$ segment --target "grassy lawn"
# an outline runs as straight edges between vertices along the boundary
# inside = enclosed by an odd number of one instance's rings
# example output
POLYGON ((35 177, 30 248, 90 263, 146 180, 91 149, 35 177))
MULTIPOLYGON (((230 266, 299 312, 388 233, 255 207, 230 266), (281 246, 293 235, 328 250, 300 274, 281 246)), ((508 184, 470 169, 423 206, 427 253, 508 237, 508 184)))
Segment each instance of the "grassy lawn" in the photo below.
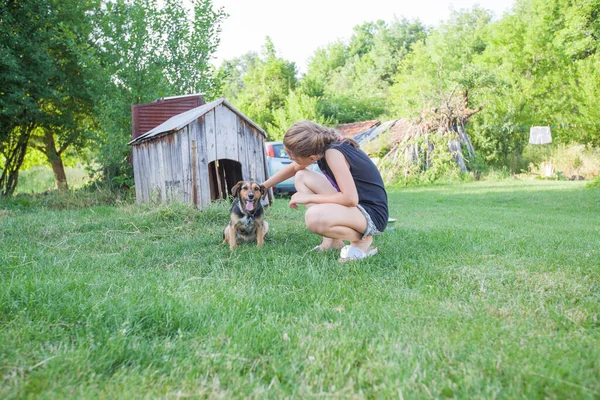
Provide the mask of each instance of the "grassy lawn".
POLYGON ((228 206, 219 203, 202 213, 182 206, 152 208, 129 205, 59 210, 25 207, 0 212, 0 398, 312 398, 600 398, 600 189, 584 189, 581 182, 510 181, 390 190, 391 216, 397 218, 396 228, 375 239, 380 254, 363 262, 339 265, 336 253, 316 254, 307 252, 319 239, 303 227, 303 213, 287 208, 286 199, 278 199, 266 214, 273 231, 263 250, 244 244, 233 253, 221 241, 221 231, 227 222, 228 206))

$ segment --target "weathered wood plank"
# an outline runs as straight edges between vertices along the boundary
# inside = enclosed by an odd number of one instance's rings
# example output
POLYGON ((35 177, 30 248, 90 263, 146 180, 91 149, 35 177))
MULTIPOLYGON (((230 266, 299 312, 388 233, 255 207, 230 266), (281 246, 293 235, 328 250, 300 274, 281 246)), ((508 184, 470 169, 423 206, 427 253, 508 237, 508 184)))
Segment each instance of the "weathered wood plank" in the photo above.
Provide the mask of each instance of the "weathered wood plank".
POLYGON ((262 182, 264 179, 262 154, 259 147, 263 145, 259 138, 255 129, 249 125, 247 125, 247 140, 249 144, 248 155, 250 162, 250 179, 256 180, 262 182))
POLYGON ((209 205, 211 201, 210 196, 210 190, 208 174, 208 160, 207 148, 208 136, 205 132, 206 127, 205 120, 206 119, 200 118, 193 122, 190 127, 192 132, 191 139, 196 141, 196 156, 197 160, 196 171, 196 182, 198 198, 197 199, 197 206, 201 208, 209 205))
POLYGON ((174 176, 173 159, 171 154, 172 148, 172 141, 175 135, 164 136, 163 140, 165 152, 164 155, 165 159, 164 165, 165 167, 164 171, 165 175, 165 189, 167 193, 167 203, 173 202, 174 191, 175 191, 173 186, 174 176))
POLYGON ((214 110, 205 114, 203 126, 206 143, 205 153, 207 160, 207 164, 217 159, 217 141, 215 123, 215 115, 214 110))
POLYGON ((141 194, 140 196, 141 186, 140 181, 141 177, 140 162, 140 157, 137 155, 138 151, 137 147, 134 147, 131 152, 132 162, 133 164, 134 182, 136 197, 136 203, 141 205, 141 194))
POLYGON ((227 107, 222 104, 215 108, 216 131, 217 149, 217 159, 226 159, 237 160, 238 153, 237 150, 237 129, 236 129, 238 117, 236 114, 227 107))
POLYGON ((143 155, 144 155, 143 159, 145 164, 144 185, 144 195, 145 203, 149 203, 151 200, 151 180, 152 170, 151 155, 149 147, 146 143, 143 148, 143 155))
POLYGON ((198 157, 199 161, 198 166, 198 179, 200 191, 201 206, 204 207, 210 205, 211 201, 209 175, 209 169, 208 165, 209 163, 207 147, 208 145, 208 136, 206 132, 206 127, 199 118, 196 126, 198 142, 198 157))
MULTIPOLYGON (((147 171, 145 158, 146 156, 144 149, 142 145, 135 146, 135 150, 138 156, 140 169, 138 178, 140 183, 139 202, 138 204, 142 204, 146 203, 146 199, 147 181, 146 177, 147 171)), ((137 190, 136 195, 137 197, 137 190)))
POLYGON ((149 199, 148 191, 149 191, 148 177, 149 169, 149 163, 147 159, 148 155, 147 146, 141 145, 138 148, 138 154, 140 155, 140 159, 142 167, 142 173, 140 181, 142 186, 142 190, 141 194, 143 203, 147 203, 149 199))
POLYGON ((181 131, 180 151, 182 174, 182 199, 184 203, 188 204, 192 203, 191 192, 191 173, 190 150, 190 143, 189 139, 190 135, 190 124, 181 131))
POLYGON ((181 156, 181 143, 182 133, 188 128, 186 127, 175 134, 172 153, 173 160, 174 174, 176 182, 176 201, 180 203, 184 202, 183 193, 183 168, 181 156))
POLYGON ((161 161, 161 155, 160 146, 156 140, 152 145, 149 150, 151 155, 152 174, 150 176, 152 180, 151 201, 154 203, 158 203, 162 202, 162 197, 165 193, 161 191, 160 183, 161 179, 160 167, 161 161))
POLYGON ((249 177, 249 167, 247 153, 247 146, 245 126, 246 125, 244 120, 238 118, 237 121, 236 127, 238 139, 237 159, 241 164, 243 180, 244 178, 245 180, 248 175, 249 177))
POLYGON ((164 141, 160 140, 157 141, 158 153, 159 166, 158 173, 159 180, 158 182, 160 190, 161 196, 160 201, 161 203, 166 202, 167 198, 166 187, 165 182, 166 184, 166 169, 165 146, 164 141))

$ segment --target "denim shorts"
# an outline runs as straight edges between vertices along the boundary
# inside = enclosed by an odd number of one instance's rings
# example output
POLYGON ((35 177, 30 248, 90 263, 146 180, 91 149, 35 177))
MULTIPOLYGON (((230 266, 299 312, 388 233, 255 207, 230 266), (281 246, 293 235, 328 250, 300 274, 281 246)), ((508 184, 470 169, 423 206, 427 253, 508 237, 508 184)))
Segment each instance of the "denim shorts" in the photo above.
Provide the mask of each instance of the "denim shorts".
POLYGON ((377 235, 383 233, 378 230, 373 221, 371 217, 367 212, 362 206, 358 204, 357 207, 365 217, 367 222, 367 226, 366 230, 363 234, 362 239, 364 239, 368 236, 373 235, 377 235))

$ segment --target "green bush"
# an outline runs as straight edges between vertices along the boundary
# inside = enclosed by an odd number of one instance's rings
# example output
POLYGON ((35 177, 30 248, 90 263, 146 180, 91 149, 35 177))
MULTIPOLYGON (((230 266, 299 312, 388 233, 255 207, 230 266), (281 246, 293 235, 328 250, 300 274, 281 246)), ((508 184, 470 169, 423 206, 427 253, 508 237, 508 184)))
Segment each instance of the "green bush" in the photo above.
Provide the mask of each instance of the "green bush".
MULTIPOLYGON (((422 136, 412 138, 401 143, 394 156, 383 158, 378 165, 385 182, 390 185, 430 184, 436 182, 451 182, 472 180, 472 175, 461 172, 452 153, 448 147, 449 136, 435 135, 430 135, 426 137, 422 136), (416 156, 416 160, 410 153, 415 150, 416 156)), ((469 160, 465 160, 468 169, 469 160)))

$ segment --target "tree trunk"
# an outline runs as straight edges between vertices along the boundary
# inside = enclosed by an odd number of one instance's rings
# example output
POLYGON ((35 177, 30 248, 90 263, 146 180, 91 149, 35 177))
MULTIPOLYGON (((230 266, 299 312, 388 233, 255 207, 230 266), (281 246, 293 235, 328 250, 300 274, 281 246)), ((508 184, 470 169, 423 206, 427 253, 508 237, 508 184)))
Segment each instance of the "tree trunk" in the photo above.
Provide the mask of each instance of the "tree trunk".
POLYGON ((56 161, 52 161, 51 164, 55 179, 57 186, 58 190, 64 191, 68 190, 68 184, 65 172, 64 166, 60 157, 56 161))
POLYGON ((52 132, 46 130, 44 134, 44 149, 48 160, 51 165, 55 179, 58 190, 64 191, 68 190, 68 184, 65 171, 63 162, 61 157, 61 153, 65 149, 57 150, 55 141, 52 132))
POLYGON ((18 176, 19 170, 24 160, 31 134, 33 130, 33 125, 15 127, 9 134, 7 141, 0 145, 1 153, 4 159, 0 164, 0 197, 11 197, 15 190, 18 183, 18 176))

